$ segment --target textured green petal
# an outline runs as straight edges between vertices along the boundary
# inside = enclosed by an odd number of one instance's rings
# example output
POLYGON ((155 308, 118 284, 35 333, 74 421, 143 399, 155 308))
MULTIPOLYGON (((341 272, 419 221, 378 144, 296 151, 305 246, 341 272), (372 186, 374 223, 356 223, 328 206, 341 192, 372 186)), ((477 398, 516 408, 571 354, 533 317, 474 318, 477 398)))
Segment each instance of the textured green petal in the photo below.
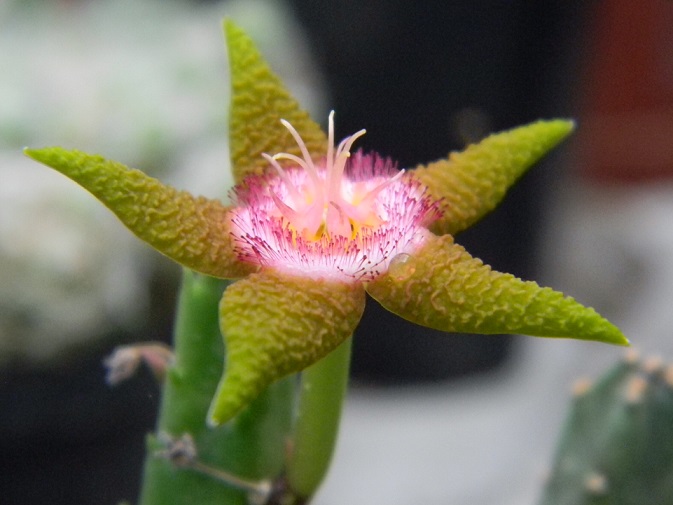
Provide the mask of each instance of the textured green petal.
POLYGON ((423 247, 412 256, 401 255, 393 259, 388 273, 367 285, 367 292, 389 310, 415 323, 448 332, 479 333, 483 334, 510 333, 549 337, 564 337, 600 341, 624 345, 629 344, 620 330, 591 309, 583 306, 571 298, 549 288, 542 288, 533 282, 520 280, 512 275, 497 272, 470 255, 460 246, 454 243, 451 235, 441 237, 431 236, 423 247))
POLYGON ((232 93, 230 113, 230 149, 235 180, 240 183, 246 175, 263 173, 269 164, 261 155, 262 153, 275 154, 279 152, 285 152, 301 156, 300 151, 287 129, 280 122, 280 118, 289 121, 301 136, 305 143, 313 159, 320 159, 326 155, 327 139, 319 125, 312 121, 307 112, 303 110, 278 77, 271 70, 250 38, 239 28, 230 21, 225 21, 224 27, 228 50, 232 85, 232 93))
POLYGON ((352 334, 362 315, 365 303, 365 294, 361 283, 348 283, 331 280, 287 276, 274 271, 266 270, 238 281, 227 288, 220 304, 220 324, 226 347, 225 371, 210 409, 209 421, 215 425, 226 422, 256 397, 269 384, 286 375, 300 371, 325 356, 352 334))
POLYGON ((26 148, 25 153, 32 158, 56 170, 80 184, 114 212, 121 221, 136 235, 160 252, 184 266, 207 275, 224 278, 236 278, 246 275, 256 268, 238 261, 234 254, 227 214, 228 209, 218 201, 194 196, 187 192, 174 189, 143 173, 102 157, 55 147, 35 150, 26 148))
POLYGON ((540 121, 490 136, 479 143, 468 147, 465 151, 451 153, 448 159, 438 161, 415 169, 412 174, 424 183, 435 198, 442 200, 441 207, 444 216, 432 226, 432 230, 438 234, 455 234, 469 227, 495 208, 502 199, 509 188, 526 170, 567 136, 574 129, 574 122, 565 120, 540 121))

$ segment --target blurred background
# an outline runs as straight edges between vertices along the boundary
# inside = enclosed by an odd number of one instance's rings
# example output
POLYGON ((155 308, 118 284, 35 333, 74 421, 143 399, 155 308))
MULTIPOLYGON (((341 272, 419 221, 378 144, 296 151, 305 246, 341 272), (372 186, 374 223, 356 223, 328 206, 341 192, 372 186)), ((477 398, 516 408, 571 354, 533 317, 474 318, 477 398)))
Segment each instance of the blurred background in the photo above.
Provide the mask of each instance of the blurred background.
MULTIPOLYGON (((102 361, 118 344, 150 340, 170 341, 178 268, 135 240, 100 204, 71 182, 20 155, 23 146, 61 145, 106 155, 196 193, 225 199, 228 180, 227 120, 228 80, 220 20, 228 15, 249 31, 278 73, 318 121, 335 109, 338 137, 366 127, 360 146, 397 159, 404 168, 437 159, 487 134, 541 118, 572 117, 578 121, 578 132, 514 187, 501 207, 457 240, 493 267, 561 289, 615 321, 644 353, 672 358, 673 292, 673 183, 673 4, 664 0, 641 1, 636 12, 627 0, 541 2, 509 0, 406 2, 402 0, 343 1, 291 0, 5 0, 0 2, 0 482, 3 504, 111 504, 136 498, 146 434, 153 426, 160 392, 147 371, 112 390, 105 385, 102 361)), ((591 343, 518 337, 446 335, 401 323, 371 301, 355 339, 353 381, 333 468, 316 505, 361 504, 457 503, 513 505, 534 503, 543 483, 574 380, 595 376, 620 357, 622 350, 591 343)))

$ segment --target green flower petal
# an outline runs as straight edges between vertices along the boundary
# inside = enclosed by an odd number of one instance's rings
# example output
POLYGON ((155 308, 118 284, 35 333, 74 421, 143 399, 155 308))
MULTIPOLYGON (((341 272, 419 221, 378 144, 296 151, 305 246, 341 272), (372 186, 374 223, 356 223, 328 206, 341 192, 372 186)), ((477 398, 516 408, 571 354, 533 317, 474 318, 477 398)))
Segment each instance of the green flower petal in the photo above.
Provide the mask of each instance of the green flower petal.
POLYGON ((325 356, 352 334, 361 318, 365 303, 364 289, 360 283, 348 283, 331 280, 287 276, 275 271, 266 270, 238 281, 227 288, 220 303, 220 324, 226 347, 225 371, 210 409, 209 422, 214 425, 226 422, 260 394, 269 384, 286 375, 300 371, 325 356))
POLYGON ((320 159, 325 156, 327 143, 326 137, 320 126, 311 120, 307 112, 303 110, 278 77, 271 70, 248 35, 230 21, 225 21, 224 27, 228 50, 231 73, 232 93, 230 116, 230 149, 235 180, 239 184, 247 175, 263 173, 267 168, 269 163, 260 155, 264 153, 273 154, 284 152, 301 156, 301 152, 288 130, 280 122, 280 118, 289 121, 301 136, 305 143, 313 159, 320 159))
POLYGON ((389 310, 415 323, 444 331, 487 334, 512 333, 549 337, 564 337, 600 341, 628 346, 628 341, 618 329, 590 308, 586 308, 571 298, 549 288, 542 288, 533 282, 523 281, 510 274, 498 273, 471 256, 460 246, 454 243, 451 235, 441 237, 431 236, 426 244, 414 255, 401 255, 394 258, 387 273, 367 285, 367 292, 389 310))
POLYGON ((257 268, 238 261, 233 251, 233 245, 229 228, 228 209, 218 201, 194 196, 184 191, 179 191, 143 173, 102 157, 55 147, 40 149, 26 149, 25 153, 30 157, 58 171, 83 186, 111 210, 136 235, 160 252, 184 266, 207 275, 224 278, 237 278, 248 274, 257 268))
POLYGON ((451 153, 448 159, 438 161, 416 169, 411 173, 428 187, 432 196, 441 200, 442 218, 432 226, 432 230, 438 234, 455 234, 469 227, 495 208, 502 199, 509 188, 526 170, 567 136, 574 129, 574 122, 565 120, 554 120, 550 121, 540 121, 491 136, 459 153, 451 153))

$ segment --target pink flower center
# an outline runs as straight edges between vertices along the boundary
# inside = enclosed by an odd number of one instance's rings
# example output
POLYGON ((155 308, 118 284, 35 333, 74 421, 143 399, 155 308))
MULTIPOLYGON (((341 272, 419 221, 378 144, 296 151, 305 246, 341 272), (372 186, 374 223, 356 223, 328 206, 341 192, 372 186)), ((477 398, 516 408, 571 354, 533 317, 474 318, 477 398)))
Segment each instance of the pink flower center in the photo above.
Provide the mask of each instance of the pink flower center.
POLYGON ((362 130, 346 138, 334 147, 333 111, 329 117, 328 144, 326 157, 318 163, 314 162, 299 134, 288 122, 281 120, 297 143, 304 158, 289 154, 263 155, 274 169, 275 173, 251 177, 234 190, 237 206, 232 212, 233 233, 237 242, 237 252, 241 260, 289 270, 302 275, 324 275, 369 280, 386 271, 394 255, 412 253, 428 233, 425 227, 438 215, 437 204, 427 195, 424 187, 414 179, 397 170, 394 163, 375 154, 367 155, 357 152, 351 157, 350 150, 355 140, 364 134, 362 130), (290 168, 281 168, 279 159, 290 159, 295 165, 290 168))

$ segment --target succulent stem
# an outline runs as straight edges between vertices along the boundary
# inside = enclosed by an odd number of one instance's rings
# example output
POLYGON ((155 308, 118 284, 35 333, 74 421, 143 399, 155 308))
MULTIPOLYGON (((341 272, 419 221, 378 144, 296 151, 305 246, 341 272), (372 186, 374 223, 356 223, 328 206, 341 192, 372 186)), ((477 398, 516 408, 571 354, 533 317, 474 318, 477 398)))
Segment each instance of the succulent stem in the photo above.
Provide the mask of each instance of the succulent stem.
POLYGON ((346 393, 350 363, 352 338, 349 338, 327 356, 302 372, 298 404, 298 415, 294 428, 292 442, 286 467, 288 486, 293 492, 302 497, 309 497, 313 495, 324 478, 330 463, 337 438, 343 402, 346 393))

